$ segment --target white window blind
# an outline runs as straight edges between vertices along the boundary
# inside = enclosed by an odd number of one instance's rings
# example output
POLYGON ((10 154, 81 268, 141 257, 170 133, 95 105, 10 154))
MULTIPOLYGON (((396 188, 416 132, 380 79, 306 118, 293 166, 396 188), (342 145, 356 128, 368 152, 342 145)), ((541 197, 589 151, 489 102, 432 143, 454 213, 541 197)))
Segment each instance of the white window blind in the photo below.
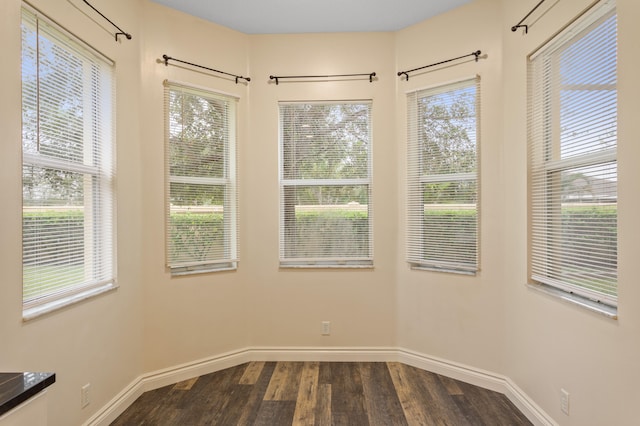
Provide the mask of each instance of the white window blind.
POLYGON ((237 204, 236 169, 236 98, 176 83, 165 82, 167 209, 166 213, 167 265, 173 274, 185 274, 237 268, 237 204))
POLYGON ((22 11, 22 140, 23 166, 23 301, 25 318, 38 311, 66 304, 113 286, 115 280, 114 215, 114 145, 113 141, 115 85, 113 63, 35 11, 25 7, 22 11))
POLYGON ((557 288, 570 293, 615 306, 617 302, 617 73, 617 28, 614 1, 603 1, 531 56, 528 65, 529 93, 530 253, 530 277, 533 282, 557 288))
POLYGON ((354 102, 280 103, 280 247, 280 264, 284 267, 366 267, 372 265, 371 141, 371 101, 354 102))
POLYGON ((479 89, 481 80, 477 77, 472 79, 409 93, 407 97, 408 153, 407 252, 408 262, 413 268, 462 273, 476 273, 478 265, 478 134, 480 102, 479 89))

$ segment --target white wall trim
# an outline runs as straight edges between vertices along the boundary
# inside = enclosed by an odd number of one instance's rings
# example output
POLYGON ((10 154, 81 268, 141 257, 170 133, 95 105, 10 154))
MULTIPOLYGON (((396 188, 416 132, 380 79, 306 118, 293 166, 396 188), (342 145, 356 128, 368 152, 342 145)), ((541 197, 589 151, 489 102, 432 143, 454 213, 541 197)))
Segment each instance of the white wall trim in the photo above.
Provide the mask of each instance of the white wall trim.
POLYGON ((397 349, 386 347, 360 347, 356 348, 352 347, 255 347, 250 349, 252 361, 313 361, 336 362, 378 362, 395 361, 397 356, 397 349))
POLYGON ((492 372, 402 348, 377 347, 248 347, 240 350, 229 352, 212 357, 178 365, 139 376, 86 422, 83 426, 107 426, 112 422, 141 395, 145 392, 195 377, 218 371, 252 361, 314 361, 337 362, 399 362, 459 380, 504 394, 536 426, 557 426, 558 424, 547 414, 514 383, 509 378, 492 372))
POLYGON ((468 383, 487 389, 502 393, 504 393, 505 388, 504 383, 506 378, 497 374, 440 358, 430 356, 405 349, 399 347, 398 352, 398 361, 405 364, 468 383))
POLYGON ((140 376, 134 380, 130 384, 83 424, 85 426, 107 426, 112 422, 123 412, 139 397, 145 392, 195 377, 207 374, 248 362, 252 360, 248 348, 237 351, 229 352, 208 358, 178 365, 174 367, 159 370, 140 376))
POLYGON ((558 424, 509 378, 499 374, 436 357, 423 354, 402 348, 397 348, 398 361, 402 363, 468 383, 504 394, 535 426, 558 426, 558 424))

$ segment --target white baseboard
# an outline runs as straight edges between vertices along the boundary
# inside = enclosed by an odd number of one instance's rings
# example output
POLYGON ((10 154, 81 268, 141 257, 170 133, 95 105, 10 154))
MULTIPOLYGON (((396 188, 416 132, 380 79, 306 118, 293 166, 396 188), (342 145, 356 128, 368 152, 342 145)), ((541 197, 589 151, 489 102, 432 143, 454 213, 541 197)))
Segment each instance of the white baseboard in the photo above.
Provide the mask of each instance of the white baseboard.
POLYGON ((250 347, 243 349, 153 372, 138 377, 85 423, 84 426, 108 426, 140 396, 145 392, 195 377, 211 373, 252 361, 314 361, 337 362, 384 362, 393 361, 402 363, 488 389, 502 393, 536 426, 557 426, 556 422, 549 416, 515 384, 507 377, 498 374, 401 348, 377 347, 350 348, 346 347, 323 348, 313 347, 250 347))
POLYGON ((393 348, 383 347, 329 347, 255 347, 249 349, 252 361, 313 361, 336 362, 383 362, 395 360, 397 354, 397 350, 393 348))
POLYGON ((139 397, 145 392, 192 378, 242 364, 251 361, 249 350, 245 349, 237 351, 225 353, 217 356, 160 370, 139 376, 88 420, 82 425, 86 426, 107 426, 121 414, 139 397))
POLYGON ((400 347, 397 351, 399 362, 468 383, 504 394, 535 426, 559 426, 556 422, 530 398, 509 378, 492 372, 443 359, 414 352, 400 347))

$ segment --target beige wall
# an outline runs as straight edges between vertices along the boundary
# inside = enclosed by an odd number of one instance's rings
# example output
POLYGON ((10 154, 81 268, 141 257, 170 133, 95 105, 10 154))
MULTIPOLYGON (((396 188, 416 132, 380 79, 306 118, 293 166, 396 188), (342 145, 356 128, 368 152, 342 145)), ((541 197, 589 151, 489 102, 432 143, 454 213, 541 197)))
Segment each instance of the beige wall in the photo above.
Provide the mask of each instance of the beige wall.
POLYGON ((637 117, 640 86, 635 76, 640 65, 635 42, 639 37, 640 4, 634 0, 619 0, 620 152, 620 320, 614 321, 526 288, 526 55, 591 0, 560 1, 524 36, 509 30, 537 1, 481 0, 396 33, 297 35, 245 35, 145 1, 99 0, 93 3, 135 37, 119 43, 81 12, 87 9, 80 0, 33 0, 38 7, 116 60, 118 85, 118 279, 121 287, 117 291, 25 324, 21 323, 20 210, 20 79, 19 0, 0 2, 0 39, 5 62, 0 72, 4 84, 0 101, 0 196, 9 208, 0 209, 0 269, 4 274, 0 294, 0 370, 53 370, 59 377, 50 394, 52 425, 80 424, 141 374, 249 347, 306 348, 402 348, 507 375, 561 425, 633 424, 632 404, 639 399, 640 369, 634 365, 640 349, 640 290, 633 283, 635 254, 640 252, 637 221, 640 148, 634 139, 640 132, 637 117), (373 135, 374 269, 365 270, 279 270, 278 265, 278 101, 371 99, 373 103, 373 135), (481 270, 475 277, 409 270, 404 259, 405 129, 405 92, 477 75, 481 75, 481 270), (164 266, 163 79, 190 83, 239 97, 240 265, 238 271, 171 279, 164 266), (268 75, 367 73, 375 71, 379 80, 285 83, 275 86, 268 75), (247 85, 157 62, 163 54, 253 78, 247 85), (409 81, 400 80, 394 73, 478 50, 487 57, 412 75, 409 81), (83 411, 80 407, 79 388, 91 381, 93 403, 83 411), (559 411, 560 387, 571 392, 571 417, 559 411), (320 336, 320 321, 332 321, 332 336, 320 336))
MULTIPOLYGON (((144 350, 145 372, 173 366, 248 346, 248 314, 247 285, 244 270, 173 278, 165 268, 164 233, 165 203, 164 164, 164 79, 187 83, 239 97, 239 162, 243 164, 247 146, 248 87, 226 77, 191 71, 173 61, 167 68, 161 60, 163 54, 186 61, 240 75, 248 75, 248 40, 244 35, 144 0, 144 18, 141 23, 142 37, 142 51, 140 95, 144 105, 141 114, 141 147, 143 159, 141 169, 143 193, 141 214, 144 218, 142 230, 142 272, 144 280, 144 350)), ((242 230, 241 251, 248 243, 248 234, 242 230)), ((239 187, 245 188, 242 179, 239 187)), ((245 220, 241 217, 241 227, 245 220)))
POLYGON ((506 178, 501 172, 502 158, 502 84, 501 9, 498 2, 489 0, 478 1, 399 32, 397 36, 397 61, 399 70, 411 69, 481 50, 481 59, 476 63, 473 57, 447 65, 410 74, 409 80, 398 81, 397 98, 397 132, 399 192, 405 195, 406 177, 406 125, 406 92, 444 84, 479 75, 481 80, 480 169, 480 272, 474 276, 410 270, 405 260, 405 219, 404 204, 400 203, 400 229, 397 245, 398 337, 399 345, 423 353, 493 371, 503 372, 505 343, 503 260, 503 206, 505 201, 502 189, 506 178))
POLYGON ((591 0, 572 0, 559 2, 529 30, 529 34, 511 33, 510 26, 518 22, 527 10, 518 2, 503 0, 505 22, 502 26, 504 45, 504 68, 503 171, 505 177, 502 186, 505 195, 503 281, 505 296, 505 373, 562 425, 630 425, 638 422, 633 407, 640 398, 640 391, 637 386, 640 375, 637 360, 640 353, 640 288, 637 284, 637 259, 640 248, 638 217, 640 206, 638 194, 640 148, 637 142, 640 85, 638 81, 638 52, 640 5, 636 0, 618 0, 619 57, 618 78, 619 119, 618 146, 619 176, 619 319, 615 321, 539 293, 526 287, 526 175, 522 172, 526 161, 526 56, 549 37, 566 22, 590 4, 591 0), (560 412, 560 388, 568 390, 571 395, 571 414, 569 418, 560 412))
POLYGON ((359 34, 252 36, 250 53, 252 81, 250 88, 249 142, 244 148, 244 162, 243 234, 250 236, 243 248, 241 267, 246 270, 249 289, 248 301, 251 305, 251 344, 257 346, 345 346, 352 347, 393 345, 395 341, 395 287, 396 177, 394 167, 396 141, 394 137, 394 34, 359 34), (279 187, 278 182, 278 101, 352 100, 350 99, 372 99, 373 166, 374 270, 278 270, 279 187), (380 80, 370 83, 368 79, 353 81, 295 83, 285 80, 276 85, 268 80, 268 75, 316 75, 365 73, 376 72, 380 80), (331 336, 320 336, 320 324, 324 319, 332 322, 331 336))
POLYGON ((118 216, 118 290, 29 322, 22 323, 21 298, 21 171, 20 142, 21 138, 20 47, 20 0, 5 0, 0 3, 0 44, 2 52, 0 111, 0 199, 4 200, 0 213, 0 269, 3 273, 0 288, 0 371, 52 371, 56 373, 56 382, 49 394, 49 417, 51 425, 78 425, 128 385, 143 369, 141 297, 141 190, 139 168, 141 162, 138 112, 140 108, 139 85, 139 29, 140 11, 137 3, 121 0, 101 3, 103 11, 134 36, 133 40, 115 44, 113 36, 91 20, 95 17, 82 3, 63 0, 35 0, 31 3, 116 61, 117 96, 118 184, 117 212, 118 216), (83 410, 80 406, 80 387, 91 382, 91 405, 83 410))

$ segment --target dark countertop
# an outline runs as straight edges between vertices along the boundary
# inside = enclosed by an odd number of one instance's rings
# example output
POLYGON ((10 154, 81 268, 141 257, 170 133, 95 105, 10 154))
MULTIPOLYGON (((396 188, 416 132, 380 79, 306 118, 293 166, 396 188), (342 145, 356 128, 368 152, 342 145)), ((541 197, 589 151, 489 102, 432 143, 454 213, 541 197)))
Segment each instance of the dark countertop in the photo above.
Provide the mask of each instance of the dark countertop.
POLYGON ((55 382, 55 373, 23 372, 25 373, 0 373, 0 416, 9 411, 51 385, 55 382))

